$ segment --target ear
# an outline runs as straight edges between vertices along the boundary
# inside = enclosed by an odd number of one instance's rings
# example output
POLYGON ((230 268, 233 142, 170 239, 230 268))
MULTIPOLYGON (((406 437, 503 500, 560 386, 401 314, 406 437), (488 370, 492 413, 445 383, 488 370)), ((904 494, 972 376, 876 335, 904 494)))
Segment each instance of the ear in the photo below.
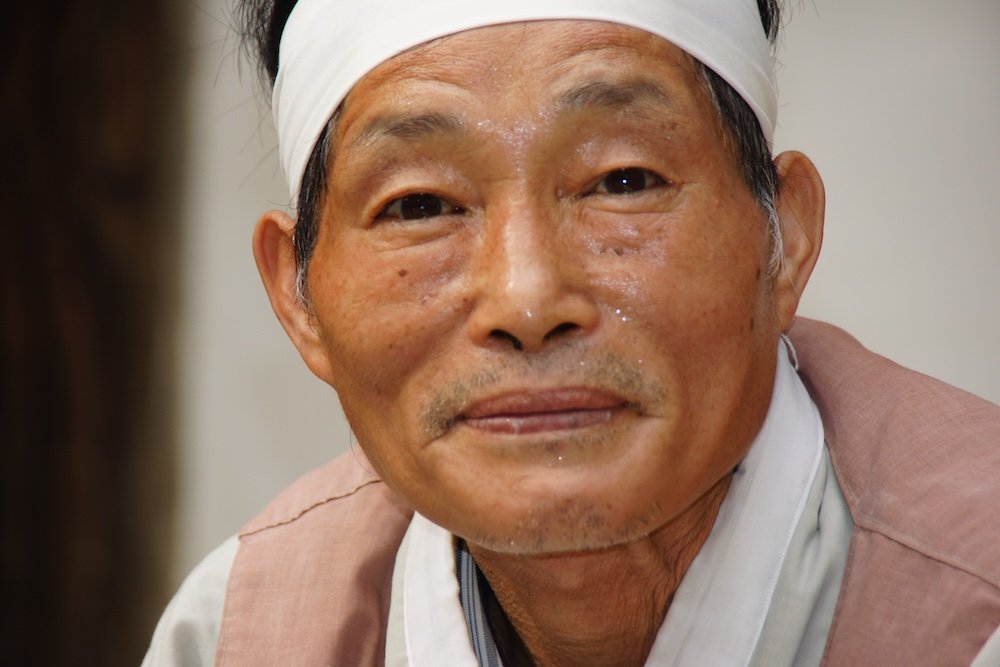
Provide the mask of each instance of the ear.
POLYGON ((777 156, 774 162, 780 178, 776 207, 780 221, 783 248, 780 269, 775 279, 776 310, 782 332, 788 329, 795 315, 803 291, 810 277, 819 255, 822 242, 825 211, 825 194, 823 182, 813 163, 802 153, 790 151, 777 156))
POLYGON ((273 310, 285 331, 312 372, 328 384, 332 384, 332 374, 327 351, 310 306, 299 292, 297 283, 298 269, 293 240, 295 221, 286 213, 279 211, 269 211, 258 221, 253 237, 253 252, 257 267, 273 310))

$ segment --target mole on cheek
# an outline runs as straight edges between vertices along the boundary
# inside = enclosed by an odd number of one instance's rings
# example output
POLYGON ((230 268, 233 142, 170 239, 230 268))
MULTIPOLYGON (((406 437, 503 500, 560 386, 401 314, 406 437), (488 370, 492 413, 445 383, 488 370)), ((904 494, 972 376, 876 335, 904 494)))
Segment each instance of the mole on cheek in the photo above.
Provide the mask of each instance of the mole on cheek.
POLYGON ((403 278, 404 277, 408 274, 408 270, 404 268, 402 269, 401 269, 397 272, 399 277, 403 278))

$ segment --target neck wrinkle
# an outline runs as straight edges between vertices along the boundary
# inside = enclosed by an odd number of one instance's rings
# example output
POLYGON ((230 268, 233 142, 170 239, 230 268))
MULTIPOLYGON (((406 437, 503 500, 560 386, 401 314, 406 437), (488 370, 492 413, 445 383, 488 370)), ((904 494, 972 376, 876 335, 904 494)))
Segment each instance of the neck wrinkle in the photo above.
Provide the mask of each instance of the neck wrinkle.
MULTIPOLYGON (((529 665, 557 667, 583 664, 622 667, 643 665, 681 580, 710 534, 733 475, 728 473, 681 515, 652 534, 634 542, 594 552, 534 555, 516 555, 494 552, 469 543, 469 549, 507 621, 534 661, 520 660, 506 667, 529 665)), ((500 651, 519 655, 517 646, 503 646, 500 651)))

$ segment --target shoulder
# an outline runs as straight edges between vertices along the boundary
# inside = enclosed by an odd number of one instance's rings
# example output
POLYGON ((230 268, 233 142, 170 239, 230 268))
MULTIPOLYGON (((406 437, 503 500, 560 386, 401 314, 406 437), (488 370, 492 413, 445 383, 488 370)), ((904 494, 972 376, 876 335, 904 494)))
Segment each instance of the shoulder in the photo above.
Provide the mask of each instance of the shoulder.
POLYGON ((820 411, 832 462, 856 527, 827 657, 831 664, 847 664, 875 655, 906 656, 922 664, 935 659, 952 660, 961 655, 965 665, 1000 624, 1000 526, 995 519, 1000 496, 1000 407, 868 351, 843 330, 802 319, 789 331, 800 360, 800 373, 820 411))
POLYGON ((239 531, 240 544, 229 588, 230 594, 248 578, 261 577, 270 586, 286 579, 289 586, 304 581, 302 573, 315 570, 329 570, 328 563, 336 562, 344 577, 351 577, 351 567, 366 567, 372 558, 380 561, 392 558, 412 515, 412 509, 383 482, 360 450, 350 450, 324 466, 305 474, 280 494, 239 531))
MULTIPOLYGON (((395 552, 412 512, 385 486, 359 451, 349 451, 326 465, 304 475, 277 496, 235 535, 210 554, 189 574, 161 617, 143 663, 144 667, 225 664, 311 664, 313 655, 295 652, 312 648, 313 635, 303 636, 303 629, 313 626, 316 617, 331 618, 330 629, 356 614, 356 606, 374 622, 364 624, 375 636, 367 650, 377 651, 383 591, 395 552)), ((329 636, 347 638, 352 652, 366 648, 357 631, 342 630, 329 636)))
POLYGON ((868 351, 846 333, 829 325, 800 319, 790 332, 800 357, 802 376, 821 412, 831 454, 856 524, 917 548, 931 556, 965 567, 1000 587, 1000 535, 993 511, 1000 503, 1000 407, 868 351))
POLYGON ((216 664, 325 664, 332 655, 340 656, 340 664, 377 664, 384 649, 384 628, 388 610, 392 565, 413 510, 381 480, 359 450, 352 450, 296 481, 239 531, 239 547, 229 578, 216 655, 216 664))
POLYGON ((841 485, 857 526, 878 532, 937 559, 960 566, 1000 588, 1000 534, 994 512, 1000 500, 1000 407, 930 377, 907 369, 868 350, 841 329, 808 320, 798 320, 790 333, 800 358, 802 376, 821 413, 826 436, 841 485))

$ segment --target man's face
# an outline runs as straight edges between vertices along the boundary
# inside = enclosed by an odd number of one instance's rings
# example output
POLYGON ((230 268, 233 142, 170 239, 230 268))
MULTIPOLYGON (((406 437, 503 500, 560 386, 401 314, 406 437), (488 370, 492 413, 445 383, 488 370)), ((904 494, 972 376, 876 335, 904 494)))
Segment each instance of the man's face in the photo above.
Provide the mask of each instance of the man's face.
POLYGON ((362 79, 346 99, 335 139, 335 157, 309 280, 318 344, 311 358, 312 369, 336 388, 359 442, 383 478, 426 516, 476 544, 499 550, 536 553, 598 548, 635 539, 663 527, 727 474, 743 455, 768 409, 780 328, 767 262, 770 250, 765 218, 742 179, 693 65, 678 48, 640 31, 603 23, 559 21, 492 27, 460 34, 397 56, 362 79))

